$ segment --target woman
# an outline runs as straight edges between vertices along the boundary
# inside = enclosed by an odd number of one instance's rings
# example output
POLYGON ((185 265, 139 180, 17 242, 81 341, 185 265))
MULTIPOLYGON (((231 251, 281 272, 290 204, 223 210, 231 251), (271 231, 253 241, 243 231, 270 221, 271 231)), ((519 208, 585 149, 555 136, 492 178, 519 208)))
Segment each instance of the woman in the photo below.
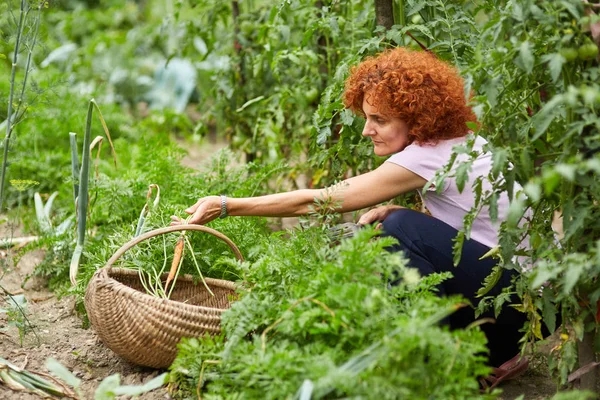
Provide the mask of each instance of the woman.
MULTIPOLYGON (((430 53, 397 48, 366 60, 353 69, 346 83, 344 98, 345 106, 366 119, 362 135, 371 139, 376 156, 391 156, 376 170, 345 180, 344 190, 329 192, 317 189, 308 189, 251 198, 227 198, 223 196, 203 197, 185 212, 192 215, 188 223, 204 224, 218 217, 233 216, 267 216, 286 217, 307 214, 315 198, 324 198, 330 194, 340 205, 338 211, 347 212, 374 206, 407 192, 422 189, 450 159, 453 146, 465 143, 468 132, 467 122, 476 123, 476 117, 465 101, 463 81, 456 70, 430 53)), ((360 217, 359 224, 382 223, 384 233, 397 239, 399 243, 394 249, 405 251, 410 264, 423 275, 450 270, 454 277, 439 287, 440 295, 461 294, 477 305, 475 294, 495 264, 492 258, 479 259, 498 243, 498 223, 492 223, 488 211, 481 211, 473 223, 470 240, 465 241, 459 266, 453 267, 452 240, 462 226, 464 216, 473 206, 475 197, 470 185, 479 176, 487 177, 491 167, 491 155, 482 153, 474 162, 463 191, 459 192, 454 178, 447 178, 442 188, 429 187, 422 197, 432 216, 393 205, 384 205, 370 210, 360 217)), ((495 323, 481 326, 488 337, 491 365, 499 365, 518 353, 520 332, 525 316, 507 306, 495 323)), ((474 321, 473 309, 464 309, 451 316, 451 327, 464 327, 474 321)), ((508 198, 502 195, 498 201, 498 218, 501 222, 507 215, 508 198)), ((512 273, 506 272, 491 294, 497 294, 510 283, 512 273)), ((523 370, 523 364, 514 359, 503 369, 523 370)), ((478 136, 473 149, 481 151, 486 141, 478 136)), ((484 191, 492 186, 484 179, 484 191)), ((177 217, 172 217, 175 224, 184 222, 177 217)), ((498 377, 505 372, 497 370, 498 377)))

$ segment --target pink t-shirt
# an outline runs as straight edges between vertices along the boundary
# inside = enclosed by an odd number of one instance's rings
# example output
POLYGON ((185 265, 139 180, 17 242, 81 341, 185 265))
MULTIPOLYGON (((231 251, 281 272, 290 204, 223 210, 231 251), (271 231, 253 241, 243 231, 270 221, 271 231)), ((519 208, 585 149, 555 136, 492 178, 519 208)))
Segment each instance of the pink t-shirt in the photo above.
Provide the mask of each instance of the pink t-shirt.
MULTIPOLYGON (((472 167, 468 173, 469 177, 462 192, 458 190, 455 177, 447 177, 444 182, 444 188, 437 194, 435 187, 431 186, 424 195, 419 192, 427 208, 434 217, 459 230, 463 227, 463 218, 473 207, 475 200, 475 195, 471 185, 478 176, 483 176, 482 192, 491 191, 492 187, 487 177, 492 167, 492 153, 484 153, 482 148, 487 142, 484 138, 477 136, 472 150, 481 154, 473 163, 472 167)), ((402 151, 391 156, 387 161, 402 166, 429 181, 435 177, 437 170, 445 166, 451 158, 453 146, 467 143, 465 137, 441 141, 435 145, 423 145, 411 144, 402 151)), ((488 207, 484 208, 480 211, 472 225, 471 238, 489 247, 498 246, 498 230, 500 222, 506 219, 509 203, 509 199, 505 192, 498 198, 498 221, 493 224, 490 218, 488 207)), ((459 154, 453 166, 454 169, 463 161, 468 159, 467 155, 459 154)))

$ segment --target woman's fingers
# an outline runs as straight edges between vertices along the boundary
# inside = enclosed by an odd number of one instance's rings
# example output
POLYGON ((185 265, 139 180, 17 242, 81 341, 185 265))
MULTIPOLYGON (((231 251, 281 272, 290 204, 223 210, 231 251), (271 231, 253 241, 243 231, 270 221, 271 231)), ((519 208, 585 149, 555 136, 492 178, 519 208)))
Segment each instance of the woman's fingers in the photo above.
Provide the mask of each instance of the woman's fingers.
POLYGON ((373 220, 373 215, 372 211, 374 210, 371 210, 364 214, 359 218, 358 223, 360 225, 365 225, 370 224, 373 220))
POLYGON ((358 222, 358 224, 363 225, 370 224, 377 221, 381 221, 386 218, 384 217, 386 216, 384 210, 385 206, 381 206, 383 207, 378 207, 371 210, 361 216, 358 222))
POLYGON ((171 226, 180 225, 185 223, 185 220, 177 216, 174 215, 169 218, 171 218, 171 222, 170 224, 171 226))
MULTIPOLYGON (((375 222, 380 222, 386 219, 390 213, 395 211, 404 207, 393 205, 383 205, 385 206, 380 206, 373 209, 362 215, 357 223, 363 225, 367 224, 371 224, 375 222)), ((381 224, 378 224, 376 229, 379 229, 381 224)))
POLYGON ((187 214, 194 214, 203 202, 204 203, 206 198, 201 198, 193 205, 184 210, 187 214))
POLYGON ((210 221, 215 218, 205 218, 206 210, 206 205, 207 201, 211 197, 205 197, 199 199, 196 203, 184 210, 185 213, 192 215, 187 220, 174 215, 170 217, 172 221, 169 225, 179 225, 188 223, 191 224, 202 224, 206 223, 210 221))
POLYGON ((189 218, 188 223, 195 224, 205 224, 215 219, 220 215, 221 211, 220 197, 216 196, 209 196, 199 200, 195 205, 185 210, 193 216, 189 218), (194 212, 188 212, 188 210, 192 210, 193 208, 194 212))

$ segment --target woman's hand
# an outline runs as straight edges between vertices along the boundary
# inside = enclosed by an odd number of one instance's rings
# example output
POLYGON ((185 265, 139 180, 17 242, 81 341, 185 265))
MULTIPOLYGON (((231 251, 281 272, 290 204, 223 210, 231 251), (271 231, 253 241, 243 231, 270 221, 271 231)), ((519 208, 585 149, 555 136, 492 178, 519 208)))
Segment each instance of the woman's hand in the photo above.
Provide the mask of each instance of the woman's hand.
POLYGON ((221 201, 219 196, 208 196, 199 199, 195 204, 185 210, 186 213, 192 216, 186 220, 185 220, 177 216, 171 216, 171 225, 178 225, 187 223, 203 225, 219 217, 221 213, 221 201))
POLYGON ((371 224, 375 222, 379 222, 375 228, 379 230, 382 226, 381 222, 390 214, 394 211, 404 208, 404 207, 396 205, 384 205, 372 209, 367 212, 360 217, 358 224, 362 225, 371 224))

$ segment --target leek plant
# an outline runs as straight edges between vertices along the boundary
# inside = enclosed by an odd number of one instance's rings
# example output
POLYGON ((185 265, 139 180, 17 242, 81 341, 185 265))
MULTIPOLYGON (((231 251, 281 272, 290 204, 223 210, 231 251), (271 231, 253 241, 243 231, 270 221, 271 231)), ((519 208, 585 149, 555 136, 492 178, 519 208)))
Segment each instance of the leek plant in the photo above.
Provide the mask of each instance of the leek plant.
POLYGON ((16 391, 24 391, 36 394, 44 398, 54 397, 63 398, 78 399, 76 393, 56 379, 46 374, 38 373, 33 373, 17 366, 0 357, 0 382, 9 388, 16 391))
MULTIPOLYGON (((91 99, 89 103, 86 121, 86 126, 84 136, 81 164, 81 168, 78 168, 77 161, 76 146, 71 145, 72 157, 72 169, 74 173, 79 169, 79 176, 78 182, 74 183, 77 194, 75 203, 77 219, 77 237, 76 246, 70 264, 70 280, 73 285, 76 285, 76 280, 80 259, 83 252, 86 232, 86 226, 88 209, 89 189, 89 175, 91 152, 93 148, 91 141, 91 130, 93 111, 95 108, 111 148, 115 167, 117 166, 117 162, 113 144, 108 128, 100 110, 95 100, 91 99)), ((71 143, 73 143, 75 134, 70 132, 71 143)), ((99 140, 95 139, 95 143, 99 140)))
MULTIPOLYGON (((32 372, 17 366, 0 357, 0 383, 15 391, 21 391, 36 394, 43 398, 65 398, 77 400, 85 398, 80 388, 82 380, 75 376, 65 367, 56 360, 51 358, 46 361, 46 367, 52 375, 39 372, 32 372)), ((164 385, 167 374, 164 373, 141 385, 121 385, 120 374, 113 374, 103 379, 94 392, 94 399, 101 400, 112 400, 120 396, 138 396, 156 389, 164 385)))

